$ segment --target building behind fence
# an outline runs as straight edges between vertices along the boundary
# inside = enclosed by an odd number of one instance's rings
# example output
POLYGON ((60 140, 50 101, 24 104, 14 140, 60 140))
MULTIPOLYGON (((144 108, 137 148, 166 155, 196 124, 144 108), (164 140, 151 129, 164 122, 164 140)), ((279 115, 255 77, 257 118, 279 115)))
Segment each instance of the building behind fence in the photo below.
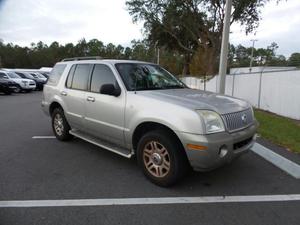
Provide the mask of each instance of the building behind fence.
MULTIPOLYGON (((267 71, 263 70, 260 72, 233 74, 226 75, 226 87, 225 94, 228 95, 248 100, 254 107, 272 112, 284 116, 295 119, 300 120, 300 70, 291 69, 291 70, 267 71)), ((218 76, 215 76, 204 84, 204 83, 201 79, 193 77, 182 77, 182 81, 192 88, 216 92, 217 88, 217 82, 218 76)))

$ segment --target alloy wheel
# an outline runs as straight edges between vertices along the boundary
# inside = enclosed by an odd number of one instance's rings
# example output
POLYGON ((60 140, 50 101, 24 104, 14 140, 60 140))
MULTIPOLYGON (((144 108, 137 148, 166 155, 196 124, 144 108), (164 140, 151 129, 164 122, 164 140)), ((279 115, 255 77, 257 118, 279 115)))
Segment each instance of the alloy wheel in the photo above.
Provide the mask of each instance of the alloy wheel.
POLYGON ((143 150, 143 161, 146 168, 149 173, 154 176, 160 178, 164 177, 169 173, 170 169, 170 157, 167 149, 160 143, 156 141, 149 141, 145 146, 143 150))
POLYGON ((54 118, 54 127, 56 134, 60 136, 62 135, 64 130, 63 119, 61 115, 60 114, 56 114, 54 118))

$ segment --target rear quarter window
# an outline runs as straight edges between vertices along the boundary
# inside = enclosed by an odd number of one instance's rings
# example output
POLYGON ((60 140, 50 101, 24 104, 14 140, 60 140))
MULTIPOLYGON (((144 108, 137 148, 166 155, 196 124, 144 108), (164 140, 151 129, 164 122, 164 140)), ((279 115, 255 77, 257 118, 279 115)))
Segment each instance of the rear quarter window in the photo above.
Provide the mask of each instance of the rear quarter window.
POLYGON ((60 79, 60 78, 64 71, 67 65, 65 64, 56 64, 52 70, 49 77, 47 84, 52 85, 57 85, 60 79))

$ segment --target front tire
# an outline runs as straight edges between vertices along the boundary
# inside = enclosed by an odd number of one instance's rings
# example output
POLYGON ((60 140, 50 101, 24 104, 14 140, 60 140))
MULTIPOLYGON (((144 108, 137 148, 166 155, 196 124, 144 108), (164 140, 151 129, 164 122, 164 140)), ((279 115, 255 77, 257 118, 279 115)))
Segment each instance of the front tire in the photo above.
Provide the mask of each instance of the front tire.
POLYGON ((166 187, 174 184, 184 177, 187 171, 188 167, 188 162, 183 147, 179 141, 174 135, 167 131, 161 130, 156 130, 147 133, 141 138, 138 144, 137 151, 137 157, 138 163, 141 168, 148 179, 152 182, 160 186, 166 187))
POLYGON ((71 139, 72 139, 73 136, 69 133, 70 129, 71 129, 64 115, 63 109, 61 108, 56 108, 53 110, 52 117, 52 128, 55 135, 58 140, 63 141, 67 141, 71 139))
POLYGON ((16 88, 14 90, 15 93, 19 93, 23 90, 19 87, 21 86, 16 86, 16 88))

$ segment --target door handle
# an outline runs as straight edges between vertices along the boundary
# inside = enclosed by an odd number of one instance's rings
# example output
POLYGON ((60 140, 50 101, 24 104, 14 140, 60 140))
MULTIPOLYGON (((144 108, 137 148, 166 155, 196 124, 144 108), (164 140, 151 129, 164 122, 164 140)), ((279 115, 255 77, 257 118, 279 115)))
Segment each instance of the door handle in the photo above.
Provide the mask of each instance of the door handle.
POLYGON ((93 97, 88 96, 87 99, 87 101, 94 102, 95 102, 95 98, 93 97))
POLYGON ((67 96, 67 92, 63 91, 62 90, 60 94, 63 96, 67 96))

